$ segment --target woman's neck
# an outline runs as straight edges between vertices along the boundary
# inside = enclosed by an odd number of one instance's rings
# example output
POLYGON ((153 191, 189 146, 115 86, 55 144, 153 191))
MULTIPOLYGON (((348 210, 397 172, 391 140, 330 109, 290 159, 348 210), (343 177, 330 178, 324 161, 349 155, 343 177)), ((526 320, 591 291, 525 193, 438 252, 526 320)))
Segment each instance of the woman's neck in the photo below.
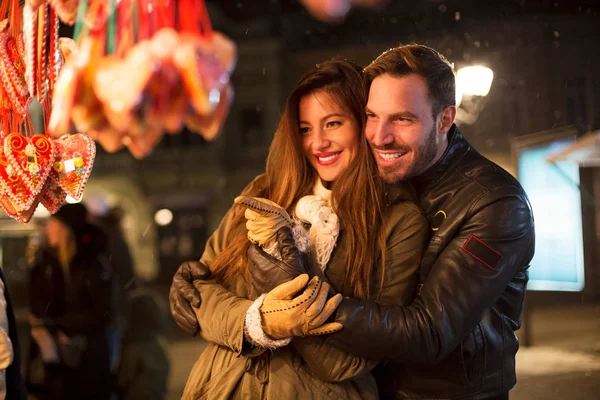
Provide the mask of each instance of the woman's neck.
POLYGON ((329 190, 331 190, 334 182, 332 181, 326 181, 320 178, 319 179, 323 187, 329 190))

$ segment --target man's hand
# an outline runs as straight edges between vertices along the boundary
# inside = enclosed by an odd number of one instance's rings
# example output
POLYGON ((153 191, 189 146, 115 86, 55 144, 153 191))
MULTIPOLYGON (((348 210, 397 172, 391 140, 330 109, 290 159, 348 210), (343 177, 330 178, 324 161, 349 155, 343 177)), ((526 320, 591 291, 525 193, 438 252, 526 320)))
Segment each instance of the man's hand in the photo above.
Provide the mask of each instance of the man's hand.
POLYGON ((275 339, 280 339, 295 336, 309 336, 326 334, 336 332, 342 329, 342 325, 336 322, 330 323, 325 323, 341 302, 342 297, 339 293, 328 300, 329 285, 315 277, 307 284, 309 278, 307 274, 302 274, 296 278, 280 285, 267 294, 260 309, 263 328, 266 334, 275 339), (294 297, 300 290, 304 290, 298 296, 294 297))
POLYGON ((192 307, 199 307, 201 300, 199 293, 193 284, 194 279, 205 280, 209 278, 210 274, 210 270, 202 263, 198 261, 187 261, 180 266, 174 275, 169 295, 170 311, 177 325, 187 333, 194 336, 198 333, 200 328, 192 307))

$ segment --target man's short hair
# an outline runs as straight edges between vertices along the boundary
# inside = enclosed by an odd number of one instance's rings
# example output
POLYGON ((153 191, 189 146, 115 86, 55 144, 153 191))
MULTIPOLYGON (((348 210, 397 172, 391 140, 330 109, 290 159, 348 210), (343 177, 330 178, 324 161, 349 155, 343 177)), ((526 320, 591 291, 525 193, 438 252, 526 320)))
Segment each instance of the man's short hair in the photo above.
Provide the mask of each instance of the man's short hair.
POLYGON ((455 78, 453 66, 442 54, 427 46, 416 44, 409 44, 392 48, 384 52, 365 68, 365 75, 368 86, 378 76, 386 74, 396 77, 402 77, 413 73, 422 76, 426 82, 432 106, 434 120, 440 111, 447 107, 456 105, 456 95, 455 78))

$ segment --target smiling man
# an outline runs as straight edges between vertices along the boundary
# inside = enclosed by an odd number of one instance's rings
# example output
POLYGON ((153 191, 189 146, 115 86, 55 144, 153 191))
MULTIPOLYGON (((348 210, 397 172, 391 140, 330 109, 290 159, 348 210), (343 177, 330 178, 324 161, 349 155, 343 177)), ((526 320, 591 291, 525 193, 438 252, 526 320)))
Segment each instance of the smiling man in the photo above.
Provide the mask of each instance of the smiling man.
POLYGON ((364 70, 369 89, 366 132, 382 177, 390 184, 410 179, 416 188, 421 207, 431 224, 432 236, 421 264, 418 295, 409 307, 379 305, 375 302, 345 298, 338 310, 336 320, 344 326, 343 330, 330 336, 328 343, 359 355, 386 363, 375 373, 382 398, 409 399, 506 399, 515 382, 515 356, 519 343, 514 332, 520 327, 522 304, 528 277, 527 269, 534 252, 534 224, 529 202, 521 186, 511 175, 475 151, 455 126, 455 77, 450 63, 434 49, 420 45, 407 45, 387 50, 364 70))
MULTIPOLYGON (((516 179, 473 149, 455 126, 455 78, 451 64, 435 50, 421 45, 406 45, 387 50, 364 70, 370 93, 366 107, 366 135, 378 164, 380 174, 389 185, 408 180, 415 186, 420 206, 431 224, 431 239, 421 263, 417 296, 410 306, 393 306, 345 297, 337 310, 335 319, 345 328, 328 336, 327 343, 346 351, 381 363, 374 372, 382 399, 506 399, 515 382, 515 355, 519 346, 515 331, 520 327, 522 306, 528 275, 528 266, 533 256, 535 244, 533 217, 527 196, 516 179)), ((172 312, 178 321, 190 320, 188 306, 183 299, 199 301, 189 283, 195 276, 202 279, 207 272, 197 263, 184 265, 176 274, 172 288, 172 312)), ((260 266, 269 264, 257 259, 250 259, 250 274, 269 280, 260 266)), ((198 329, 195 323, 187 329, 198 329)), ((269 282, 272 288, 279 282, 269 282)), ((263 257, 259 252, 252 257, 263 257)))

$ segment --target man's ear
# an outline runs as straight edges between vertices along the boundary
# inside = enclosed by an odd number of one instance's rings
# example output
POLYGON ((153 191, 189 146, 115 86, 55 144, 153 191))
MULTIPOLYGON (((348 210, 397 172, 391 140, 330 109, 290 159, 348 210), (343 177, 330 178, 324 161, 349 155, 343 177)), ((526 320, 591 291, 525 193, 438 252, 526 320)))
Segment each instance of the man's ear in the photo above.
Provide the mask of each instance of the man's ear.
POLYGON ((447 134, 454 122, 456 114, 456 106, 448 106, 440 112, 438 120, 438 135, 443 135, 447 134))

